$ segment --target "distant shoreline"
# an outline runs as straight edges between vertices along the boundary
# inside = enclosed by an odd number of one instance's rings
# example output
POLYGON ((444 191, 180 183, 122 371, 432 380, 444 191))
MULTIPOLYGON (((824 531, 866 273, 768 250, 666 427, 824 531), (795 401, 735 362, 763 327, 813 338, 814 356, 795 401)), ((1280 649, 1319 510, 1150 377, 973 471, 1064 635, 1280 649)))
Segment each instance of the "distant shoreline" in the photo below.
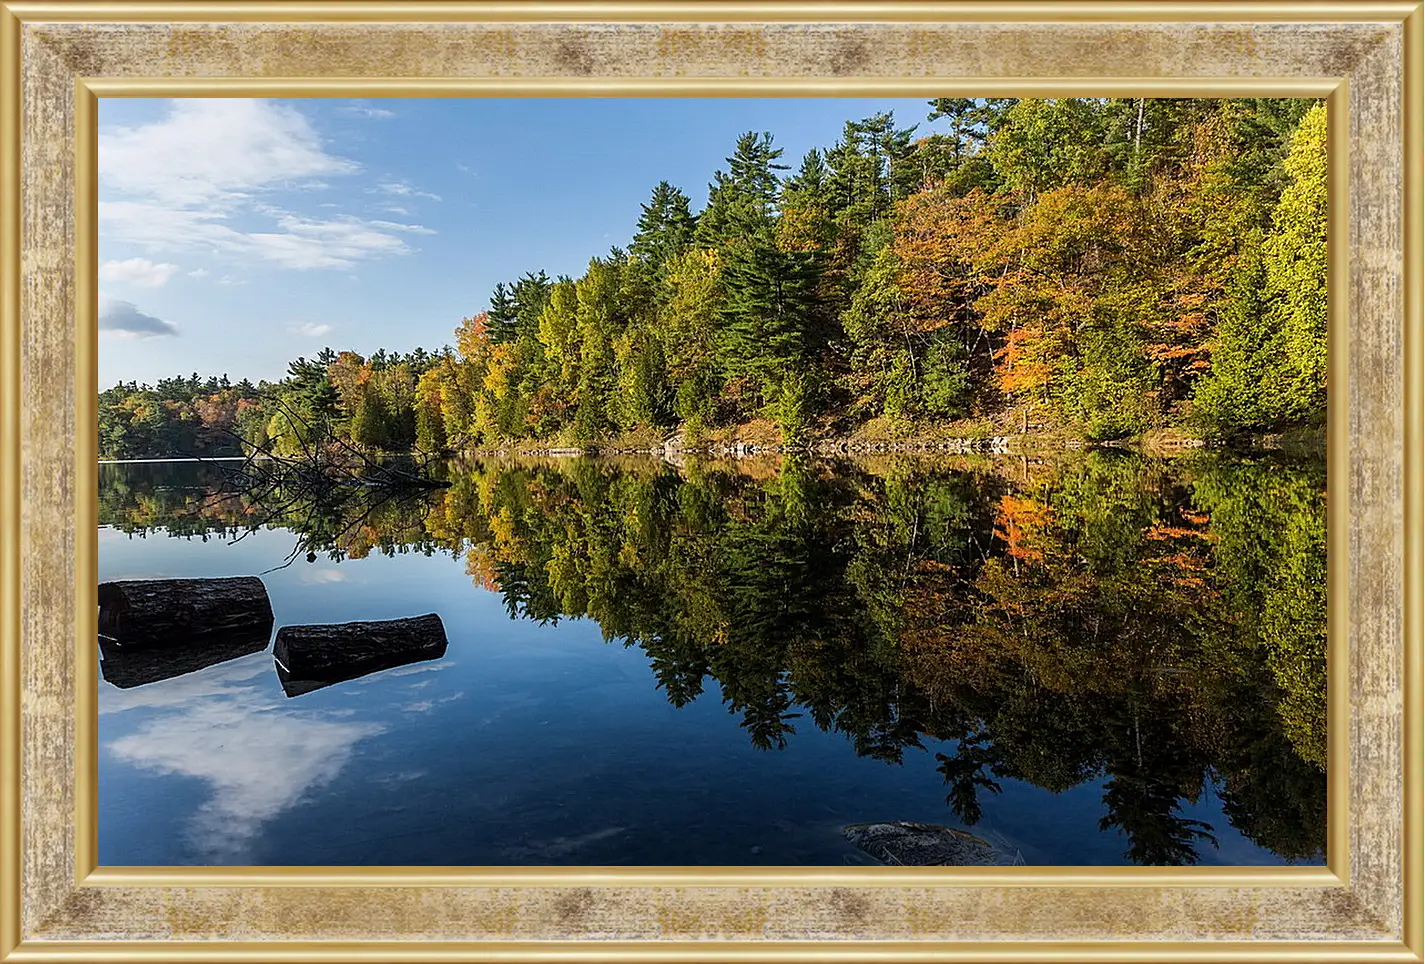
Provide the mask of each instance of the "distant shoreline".
POLYGON ((98 459, 96 464, 142 464, 165 463, 203 462, 232 461, 247 461, 251 458, 264 459, 268 456, 250 456, 194 457, 167 457, 116 459, 98 459))

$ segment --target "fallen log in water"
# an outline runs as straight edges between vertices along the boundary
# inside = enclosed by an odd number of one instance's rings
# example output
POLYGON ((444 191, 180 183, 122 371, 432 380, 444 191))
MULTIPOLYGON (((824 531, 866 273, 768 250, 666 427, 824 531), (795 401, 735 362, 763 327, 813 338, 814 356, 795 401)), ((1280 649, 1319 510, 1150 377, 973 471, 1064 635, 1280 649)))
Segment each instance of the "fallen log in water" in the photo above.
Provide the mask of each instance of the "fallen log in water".
POLYGON ((121 648, 109 637, 100 634, 101 673, 104 680, 117 687, 126 689, 188 674, 215 665, 265 650, 270 642, 272 625, 270 620, 265 623, 239 628, 226 633, 201 636, 182 646, 121 648))
POLYGON ((395 620, 322 625, 284 626, 278 630, 274 647, 274 656, 280 681, 287 696, 292 697, 335 683, 357 678, 380 670, 443 657, 447 647, 447 637, 440 616, 431 614, 395 620))
POLYGON ((264 584, 255 576, 228 578, 132 580, 103 583, 98 586, 99 633, 110 638, 115 649, 182 645, 201 637, 253 631, 271 632, 273 612, 264 584))

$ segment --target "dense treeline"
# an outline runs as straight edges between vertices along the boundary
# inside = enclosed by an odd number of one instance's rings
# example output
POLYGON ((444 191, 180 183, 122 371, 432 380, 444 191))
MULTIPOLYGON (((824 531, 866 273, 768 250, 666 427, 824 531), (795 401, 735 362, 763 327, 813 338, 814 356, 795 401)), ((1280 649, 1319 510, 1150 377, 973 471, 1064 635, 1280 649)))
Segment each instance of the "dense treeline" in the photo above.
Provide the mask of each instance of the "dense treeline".
POLYGON ((659 687, 679 707, 701 697, 710 682, 758 747, 784 746, 805 725, 843 733, 863 756, 939 769, 952 811, 965 823, 977 823, 1005 778, 1059 791, 1088 782, 1103 786, 1104 828, 1121 830, 1132 862, 1192 863, 1217 832, 1182 812, 1212 785, 1234 828, 1287 859, 1319 855, 1325 835, 1325 478, 1320 465, 1201 458, 1172 465, 1100 452, 1056 465, 960 463, 960 470, 786 463, 780 472, 690 465, 686 476, 656 461, 474 462, 451 474, 452 486, 413 502, 378 501, 363 512, 328 517, 274 494, 258 504, 237 496, 216 500, 173 467, 115 468, 101 474, 100 521, 127 529, 234 535, 267 519, 299 534, 311 550, 338 560, 380 552, 448 552, 462 557, 474 582, 503 596, 511 615, 542 621, 588 616, 612 639, 642 648, 659 687))
POLYGON ((368 359, 327 348, 311 360, 301 357, 289 364, 287 377, 276 383, 230 382, 228 376, 201 378, 197 375, 162 380, 155 386, 126 382, 100 393, 98 401, 99 457, 122 458, 243 455, 253 445, 287 453, 299 451, 305 442, 337 436, 360 445, 383 450, 406 450, 416 446, 419 428, 415 400, 417 380, 443 357, 420 349, 405 355, 378 352, 368 359))
MULTIPOLYGON (((700 212, 685 192, 663 181, 654 189, 628 245, 591 259, 582 277, 552 277, 538 269, 495 287, 487 310, 463 322, 452 350, 393 360, 327 352, 263 394, 287 399, 302 419, 329 422, 362 444, 388 449, 495 444, 518 438, 584 444, 642 430, 666 432, 680 426, 695 440, 709 430, 767 418, 791 441, 813 434, 846 433, 877 419, 913 432, 916 422, 982 419, 1028 431, 1056 431, 1109 440, 1168 426, 1219 438, 1317 424, 1324 418, 1326 379, 1326 122, 1324 106, 1309 100, 943 99, 932 101, 931 120, 946 119, 950 131, 920 137, 885 113, 848 123, 836 144, 807 152, 793 171, 769 133, 746 133, 716 175, 700 212)), ((174 410, 122 394, 107 402, 111 455, 141 448, 123 430, 174 410)), ((238 433, 291 444, 287 406, 264 405, 238 433)))
POLYGON ((246 380, 234 385, 227 376, 202 378, 196 373, 189 377, 162 379, 156 387, 123 382, 98 395, 98 442, 100 458, 129 458, 195 455, 240 455, 241 445, 232 433, 240 421, 245 424, 260 418, 259 388, 246 380))

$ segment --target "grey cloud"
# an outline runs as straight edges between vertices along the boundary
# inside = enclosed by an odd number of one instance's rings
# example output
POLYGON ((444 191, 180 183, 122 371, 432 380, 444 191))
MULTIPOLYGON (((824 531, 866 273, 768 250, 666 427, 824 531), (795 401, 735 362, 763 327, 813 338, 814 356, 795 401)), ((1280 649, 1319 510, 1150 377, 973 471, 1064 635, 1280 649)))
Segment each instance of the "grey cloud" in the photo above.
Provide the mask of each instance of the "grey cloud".
POLYGON ((173 323, 142 312, 133 303, 120 300, 112 300, 101 306, 98 322, 99 329, 130 337, 145 338, 167 336, 177 336, 179 332, 178 327, 173 323))

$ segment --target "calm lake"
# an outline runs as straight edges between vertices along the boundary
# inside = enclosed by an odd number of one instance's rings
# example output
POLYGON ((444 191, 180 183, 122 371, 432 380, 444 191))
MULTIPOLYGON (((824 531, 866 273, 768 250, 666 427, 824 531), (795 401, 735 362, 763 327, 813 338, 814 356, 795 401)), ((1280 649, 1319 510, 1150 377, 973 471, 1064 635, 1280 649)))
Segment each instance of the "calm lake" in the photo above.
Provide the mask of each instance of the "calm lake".
POLYGON ((278 626, 440 614, 450 641, 443 656, 288 695, 264 640, 238 650, 197 643, 186 660, 102 661, 99 697, 99 854, 102 865, 832 865, 876 863, 844 837, 848 824, 914 820, 971 831, 1011 862, 1044 865, 1321 863, 1325 834, 1325 468, 1320 462, 1195 455, 1167 461, 1097 451, 1055 461, 1012 458, 669 465, 655 460, 456 461, 442 467, 450 487, 408 499, 374 496, 335 507, 225 494, 218 467, 190 463, 99 466, 99 580, 262 574, 278 626))

